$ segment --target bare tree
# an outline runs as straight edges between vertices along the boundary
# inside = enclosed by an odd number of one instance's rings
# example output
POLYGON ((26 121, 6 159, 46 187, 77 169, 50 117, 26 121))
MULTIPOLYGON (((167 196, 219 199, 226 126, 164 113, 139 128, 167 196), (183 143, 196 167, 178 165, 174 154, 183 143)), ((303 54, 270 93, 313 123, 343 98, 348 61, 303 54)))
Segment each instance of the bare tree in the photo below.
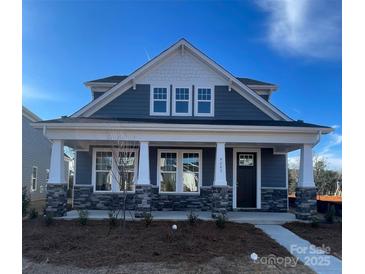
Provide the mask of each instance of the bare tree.
POLYGON ((122 202, 118 201, 118 209, 115 217, 117 218, 122 210, 123 217, 122 219, 123 229, 125 228, 126 214, 126 208, 128 195, 128 191, 133 191, 135 186, 134 184, 137 165, 136 160, 138 149, 137 142, 133 140, 128 140, 127 136, 119 135, 113 135, 114 144, 112 146, 112 164, 111 173, 114 180, 117 184, 111 187, 118 187, 117 191, 122 191, 122 202))

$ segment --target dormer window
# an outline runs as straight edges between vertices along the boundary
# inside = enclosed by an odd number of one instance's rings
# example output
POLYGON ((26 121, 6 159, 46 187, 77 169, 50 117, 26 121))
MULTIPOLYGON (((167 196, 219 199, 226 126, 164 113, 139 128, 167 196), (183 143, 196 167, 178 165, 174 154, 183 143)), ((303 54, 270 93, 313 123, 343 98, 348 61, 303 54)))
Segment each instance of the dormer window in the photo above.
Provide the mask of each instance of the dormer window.
POLYGON ((191 116, 192 110, 192 101, 191 90, 188 88, 181 88, 179 87, 174 89, 173 96, 173 109, 172 111, 174 116, 191 116))
POLYGON ((151 97, 150 114, 153 115, 168 115, 170 114, 169 101, 170 103, 168 88, 164 87, 156 87, 151 89, 151 97))
POLYGON ((195 94, 194 116, 214 116, 214 93, 212 89, 210 88, 197 88, 195 94))

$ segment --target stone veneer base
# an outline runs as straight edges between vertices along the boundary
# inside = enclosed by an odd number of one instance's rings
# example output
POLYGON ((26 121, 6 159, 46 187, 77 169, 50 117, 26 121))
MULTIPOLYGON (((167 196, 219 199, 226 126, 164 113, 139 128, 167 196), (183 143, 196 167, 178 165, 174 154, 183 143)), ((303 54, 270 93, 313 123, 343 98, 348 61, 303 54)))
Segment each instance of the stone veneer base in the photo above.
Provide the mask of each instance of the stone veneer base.
POLYGON ((295 214, 297 219, 304 220, 310 220, 312 217, 317 211, 317 203, 316 198, 317 192, 316 188, 305 188, 300 187, 296 188, 296 205, 295 214))
POLYGON ((261 209, 262 211, 275 212, 287 212, 288 210, 288 190, 286 189, 272 188, 262 188, 261 191, 261 209))
POLYGON ((152 185, 136 185, 135 188, 135 217, 137 218, 141 218, 143 217, 145 213, 147 213, 151 211, 151 207, 152 185))
MULTIPOLYGON (((134 210, 139 208, 142 213, 146 211, 184 211, 188 210, 203 211, 211 211, 214 213, 223 213, 232 210, 232 200, 233 190, 231 186, 218 187, 216 186, 201 186, 199 194, 173 194, 159 193, 159 186, 151 185, 144 186, 136 185, 136 193, 127 193, 127 210, 134 210)), ((73 205, 74 209, 96 209, 105 210, 118 209, 123 197, 123 193, 97 193, 93 192, 93 186, 89 185, 74 185, 74 194, 73 205)), ((262 188, 261 193, 261 208, 256 211, 279 212, 286 212, 288 207, 287 189, 262 188)))
POLYGON ((61 217, 65 215, 67 210, 67 184, 56 184, 48 183, 47 186, 47 196, 46 213, 50 213, 55 217, 61 217))

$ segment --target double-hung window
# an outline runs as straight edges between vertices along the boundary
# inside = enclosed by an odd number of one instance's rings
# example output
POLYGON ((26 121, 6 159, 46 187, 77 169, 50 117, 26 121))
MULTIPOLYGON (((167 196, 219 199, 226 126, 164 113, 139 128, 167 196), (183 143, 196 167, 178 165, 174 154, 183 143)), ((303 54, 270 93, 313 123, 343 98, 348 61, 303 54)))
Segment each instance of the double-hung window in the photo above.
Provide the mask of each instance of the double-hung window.
POLYGON ((134 191, 134 186, 136 170, 136 160, 137 152, 134 150, 124 150, 119 152, 118 163, 118 173, 120 177, 120 181, 118 185, 118 190, 121 191, 134 191))
POLYGON ((31 191, 36 191, 37 187, 38 168, 37 166, 33 166, 32 168, 31 181, 31 191))
POLYGON ((112 162, 113 160, 111 151, 96 151, 95 158, 95 191, 111 191, 112 189, 112 162))
POLYGON ((199 189, 201 184, 201 165, 202 167, 201 158, 201 151, 195 150, 159 150, 158 178, 160 191, 162 193, 199 193, 199 189))
POLYGON ((198 88, 196 89, 195 98, 194 115, 197 116, 213 116, 214 114, 214 93, 212 89, 210 88, 198 88))
POLYGON ((192 110, 192 101, 191 90, 188 88, 181 88, 179 87, 174 89, 173 96, 173 100, 172 111, 173 115, 178 116, 191 116, 192 110))
POLYGON ((153 115, 169 115, 170 113, 170 102, 169 89, 165 87, 155 87, 151 89, 150 114, 153 115))
POLYGON ((95 192, 112 192, 135 191, 135 185, 138 155, 138 149, 136 148, 117 149, 105 148, 95 148, 93 155, 93 183, 95 192))

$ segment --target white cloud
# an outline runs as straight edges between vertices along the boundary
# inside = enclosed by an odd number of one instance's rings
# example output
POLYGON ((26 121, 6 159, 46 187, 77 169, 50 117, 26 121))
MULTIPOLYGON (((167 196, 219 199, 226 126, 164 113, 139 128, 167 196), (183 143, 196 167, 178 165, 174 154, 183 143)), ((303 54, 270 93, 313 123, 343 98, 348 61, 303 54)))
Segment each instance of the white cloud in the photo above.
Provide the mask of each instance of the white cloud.
POLYGON ((298 55, 303 56, 319 58, 339 58, 341 55, 341 1, 339 0, 329 2, 322 0, 311 1, 307 0, 260 0, 255 2, 263 10, 269 13, 269 18, 267 24, 267 39, 274 48, 286 54, 298 55))
POLYGON ((46 101, 50 101, 54 102, 61 101, 63 100, 57 96, 56 96, 53 94, 45 92, 39 89, 37 89, 25 84, 23 84, 22 89, 22 96, 23 100, 46 101))
POLYGON ((320 155, 324 154, 328 154, 333 148, 342 144, 342 135, 337 133, 331 132, 333 133, 328 134, 328 137, 329 139, 327 143, 319 153, 320 155))

